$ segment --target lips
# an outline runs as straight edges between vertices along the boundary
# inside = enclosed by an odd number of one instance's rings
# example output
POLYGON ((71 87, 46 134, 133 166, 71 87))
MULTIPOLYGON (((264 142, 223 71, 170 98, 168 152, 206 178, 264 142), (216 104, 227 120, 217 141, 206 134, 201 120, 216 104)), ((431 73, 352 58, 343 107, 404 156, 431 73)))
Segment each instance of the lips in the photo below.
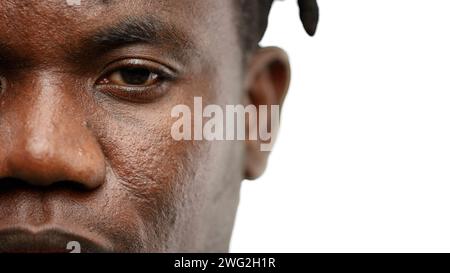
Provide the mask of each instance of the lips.
POLYGON ((97 235, 81 230, 76 232, 70 231, 67 229, 57 227, 36 229, 19 227, 11 227, 0 230, 0 253, 68 253, 74 251, 84 253, 99 253, 112 252, 111 244, 97 235))

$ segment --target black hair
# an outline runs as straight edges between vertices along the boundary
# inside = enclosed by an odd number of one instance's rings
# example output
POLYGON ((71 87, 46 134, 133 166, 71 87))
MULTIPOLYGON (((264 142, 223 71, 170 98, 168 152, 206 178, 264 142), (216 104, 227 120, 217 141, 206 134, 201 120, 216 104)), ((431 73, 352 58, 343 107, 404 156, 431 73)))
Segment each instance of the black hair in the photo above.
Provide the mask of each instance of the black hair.
MULTIPOLYGON (((274 0, 236 0, 238 4, 239 22, 238 28, 241 39, 242 46, 245 52, 251 51, 257 48, 259 42, 264 34, 267 27, 269 13, 274 0)), ((297 0, 300 10, 300 18, 307 33, 312 36, 315 33, 319 16, 318 6, 316 0, 297 0)))

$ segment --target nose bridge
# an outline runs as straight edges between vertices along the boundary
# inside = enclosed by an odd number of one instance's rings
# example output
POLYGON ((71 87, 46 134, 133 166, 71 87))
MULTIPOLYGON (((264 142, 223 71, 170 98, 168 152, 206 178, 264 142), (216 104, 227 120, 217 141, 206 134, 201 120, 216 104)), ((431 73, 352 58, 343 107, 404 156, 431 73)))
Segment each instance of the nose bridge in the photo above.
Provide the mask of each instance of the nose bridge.
POLYGON ((22 90, 17 98, 23 102, 16 105, 17 111, 21 113, 15 116, 21 120, 16 120, 13 141, 6 158, 8 176, 15 177, 37 186, 47 186, 60 181, 70 181, 80 184, 86 188, 95 188, 104 181, 105 169, 103 154, 91 131, 87 128, 83 111, 77 110, 76 100, 65 90, 62 79, 48 74, 41 74, 22 90))
POLYGON ((23 132, 19 138, 22 138, 24 151, 31 158, 43 161, 56 153, 61 145, 62 139, 60 135, 65 124, 57 124, 63 121, 65 113, 61 111, 59 103, 61 94, 58 93, 53 83, 48 78, 44 77, 40 79, 30 88, 32 93, 28 92, 26 97, 30 97, 28 110, 24 115, 25 119, 23 132), (58 116, 58 111, 61 114, 58 116))

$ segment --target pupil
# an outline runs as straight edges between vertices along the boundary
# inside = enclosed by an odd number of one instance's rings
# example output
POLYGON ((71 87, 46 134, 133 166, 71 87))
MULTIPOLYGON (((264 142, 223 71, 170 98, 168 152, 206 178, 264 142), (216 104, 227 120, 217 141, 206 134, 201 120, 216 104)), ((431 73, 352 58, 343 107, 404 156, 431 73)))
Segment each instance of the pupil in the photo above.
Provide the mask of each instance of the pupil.
POLYGON ((126 69, 122 69, 121 72, 122 79, 123 79, 125 83, 132 85, 142 85, 146 83, 149 78, 150 74, 150 70, 143 68, 128 68, 126 69))

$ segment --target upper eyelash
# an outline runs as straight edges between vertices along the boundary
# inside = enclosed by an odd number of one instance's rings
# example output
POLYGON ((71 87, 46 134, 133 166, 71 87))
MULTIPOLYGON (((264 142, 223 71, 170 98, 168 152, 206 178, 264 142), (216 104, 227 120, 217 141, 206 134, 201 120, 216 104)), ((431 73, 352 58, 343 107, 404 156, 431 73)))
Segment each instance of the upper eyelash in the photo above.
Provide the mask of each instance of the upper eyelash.
POLYGON ((152 72, 156 72, 163 76, 171 76, 176 74, 176 70, 171 67, 152 60, 139 58, 125 58, 117 60, 107 63, 103 68, 104 74, 110 73, 115 70, 126 67, 130 67, 134 68, 139 67, 148 69, 152 72), (151 66, 145 65, 145 63, 152 63, 156 65, 151 66), (155 66, 162 67, 164 68, 155 68, 155 66), (122 62, 128 61, 126 64, 122 62))
MULTIPOLYGON (((141 68, 148 69, 150 73, 154 73, 158 76, 158 80, 172 80, 173 76, 165 71, 161 69, 150 68, 150 67, 144 65, 132 64, 124 64, 126 65, 111 68, 105 71, 99 79, 103 79, 115 72, 120 71, 120 69, 129 68, 141 68)), ((97 79, 96 84, 98 81, 97 79)))

